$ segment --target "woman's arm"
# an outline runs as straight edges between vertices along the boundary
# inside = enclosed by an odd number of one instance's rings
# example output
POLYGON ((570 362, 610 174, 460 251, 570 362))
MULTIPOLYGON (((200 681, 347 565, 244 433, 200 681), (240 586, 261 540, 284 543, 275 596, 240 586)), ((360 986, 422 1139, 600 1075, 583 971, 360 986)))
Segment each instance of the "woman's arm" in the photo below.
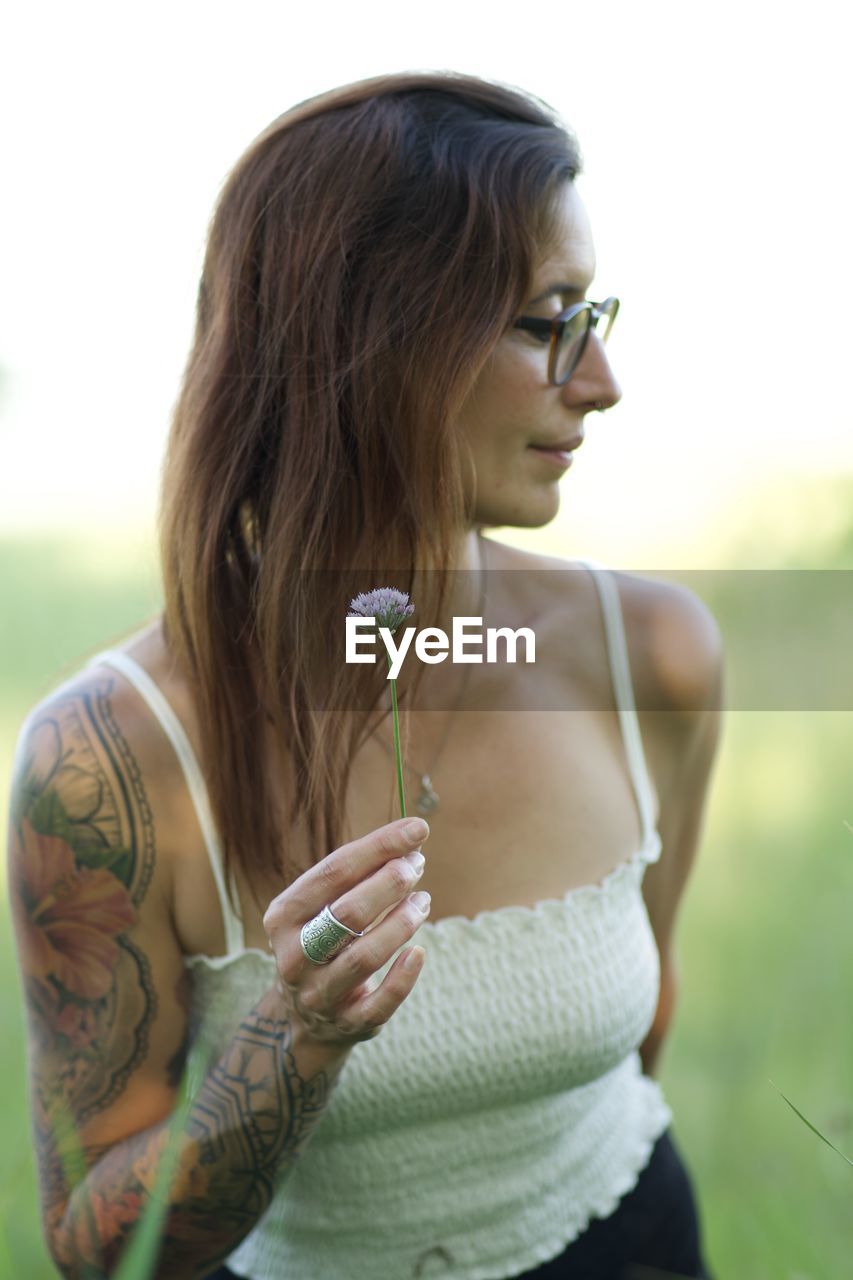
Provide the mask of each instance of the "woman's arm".
MULTIPOLYGON (((186 1056, 187 978, 171 918, 170 883, 157 822, 156 748, 115 690, 115 680, 100 673, 66 686, 28 717, 19 739, 10 805, 9 882, 28 1023, 30 1090, 46 1240, 59 1271, 68 1278, 110 1275, 150 1197, 186 1056)), ((158 1275, 175 1278, 204 1275, 246 1235, 270 1201, 274 1176, 296 1159, 322 1114, 348 1048, 311 1039, 274 988, 247 1014, 226 1050, 208 1073, 190 1111, 168 1200, 158 1275)))
MULTIPOLYGON (((286 1010, 277 991, 271 990, 245 1017, 223 1055, 208 1074, 194 1100, 179 1143, 175 1175, 168 1190, 156 1276, 174 1278, 206 1276, 247 1235, 271 1201, 275 1179, 296 1160, 320 1118, 345 1061, 348 1050, 311 1041, 286 1010)), ((61 1180, 46 1219, 52 1255, 64 1277, 110 1276, 149 1197, 169 1133, 169 1118, 117 1143, 99 1157, 88 1151, 89 1170, 70 1193, 61 1180)), ((54 1144, 49 1163, 56 1169, 63 1153, 54 1144)))
POLYGON ((679 985, 674 950, 674 931, 678 911, 700 844, 711 775, 718 748, 722 721, 724 666, 722 637, 714 617, 700 599, 684 588, 660 584, 651 604, 646 593, 645 652, 637 665, 645 673, 644 718, 654 740, 657 767, 654 771, 660 804, 658 823, 662 844, 660 860, 646 869, 643 894, 660 957, 660 995, 654 1021, 639 1051, 645 1073, 652 1075, 672 1019, 679 985))
POLYGON ((661 859, 646 870, 643 893, 660 957, 660 995, 653 1023, 639 1051, 644 1071, 648 1075, 654 1074, 662 1045, 671 1025, 678 992, 678 978, 674 942, 674 928, 678 911, 701 841, 709 783, 719 741, 721 714, 719 707, 696 713, 693 723, 673 731, 676 739, 678 766, 674 771, 673 789, 662 799, 659 825, 662 841, 661 859))
POLYGON ((193 1101, 178 1143, 177 1171, 167 1193, 156 1186, 187 1052, 186 972, 172 916, 171 854, 159 854, 158 838, 180 844, 162 774, 169 763, 160 734, 152 741, 149 717, 134 716, 134 696, 113 700, 115 677, 89 673, 61 689, 28 718, 19 738, 12 788, 9 841, 10 891, 28 1019, 31 1094, 46 1238, 61 1273, 82 1279, 110 1275, 154 1191, 166 1199, 158 1275, 174 1280, 205 1275, 244 1238, 270 1202, 274 1180, 296 1160, 322 1115, 350 1048, 376 1035, 412 990, 424 962, 424 948, 405 949, 429 910, 428 895, 411 892, 423 872, 427 824, 418 818, 387 824, 330 852, 269 903, 263 921, 277 972, 275 986, 249 1011, 193 1101), (299 942, 300 928, 328 904, 358 937, 323 966, 310 963, 299 942))

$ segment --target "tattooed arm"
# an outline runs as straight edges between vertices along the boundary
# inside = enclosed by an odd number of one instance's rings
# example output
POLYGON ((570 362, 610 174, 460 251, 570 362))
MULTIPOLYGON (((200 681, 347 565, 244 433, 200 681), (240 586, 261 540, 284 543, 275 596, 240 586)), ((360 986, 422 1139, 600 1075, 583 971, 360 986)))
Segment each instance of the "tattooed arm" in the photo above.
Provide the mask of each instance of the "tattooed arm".
MULTIPOLYGON (((150 1196, 174 1108, 187 1031, 184 961, 172 921, 168 868, 156 845, 156 762, 163 743, 154 744, 112 675, 91 671, 64 686, 29 716, 19 738, 11 795, 9 841, 10 891, 28 1021, 30 1090, 46 1240, 63 1276, 92 1278, 111 1274, 150 1196)), ((348 1049, 309 1038, 273 988, 251 1009, 197 1095, 180 1142, 176 1175, 169 1190, 157 1276, 194 1277, 206 1275, 248 1233, 270 1201, 275 1176, 295 1160, 322 1114, 348 1049)))
MULTIPOLYGON (((347 1054, 310 1042, 293 1024, 276 991, 269 992, 243 1020, 228 1048, 207 1076, 194 1101, 179 1147, 177 1170, 166 1197, 168 1206, 156 1277, 205 1277, 248 1233, 271 1201, 275 1178, 298 1157, 322 1113, 347 1054)), ((52 1254, 63 1275, 85 1278, 111 1275, 131 1231, 148 1200, 168 1133, 168 1120, 116 1144, 92 1163, 89 1170, 49 1225, 52 1254)))

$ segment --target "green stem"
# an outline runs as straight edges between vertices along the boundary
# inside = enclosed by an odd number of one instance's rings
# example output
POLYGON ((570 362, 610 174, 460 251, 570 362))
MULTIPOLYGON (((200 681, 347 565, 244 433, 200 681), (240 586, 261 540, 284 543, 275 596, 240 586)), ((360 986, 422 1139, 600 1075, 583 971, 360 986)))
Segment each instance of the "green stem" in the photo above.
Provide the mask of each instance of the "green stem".
MULTIPOLYGON (((396 679, 391 678, 390 681, 396 763, 399 798, 402 818, 406 816, 403 770, 400 743, 398 707, 396 691, 396 679)), ((391 657, 389 653, 387 657, 390 671, 392 664, 391 657)))

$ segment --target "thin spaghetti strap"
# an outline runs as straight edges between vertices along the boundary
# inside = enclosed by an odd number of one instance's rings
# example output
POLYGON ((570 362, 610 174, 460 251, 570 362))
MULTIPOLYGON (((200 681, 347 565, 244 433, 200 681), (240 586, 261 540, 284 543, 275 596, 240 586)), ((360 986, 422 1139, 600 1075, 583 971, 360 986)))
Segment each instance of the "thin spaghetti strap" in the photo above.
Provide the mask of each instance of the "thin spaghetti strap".
POLYGON ((155 682, 136 660, 120 650, 105 650, 91 658, 87 665, 107 664, 118 670, 136 689, 160 724, 173 746, 184 774, 207 850, 222 912, 227 956, 245 950, 243 922, 232 910, 225 887, 224 861, 221 842, 212 817, 208 793, 198 761, 183 727, 173 709, 155 682))
POLYGON ((657 804, 649 776, 642 741, 637 713, 626 638, 618 589, 612 571, 595 561, 584 559, 576 561, 589 570, 598 591, 604 619, 609 661, 615 696, 630 773, 640 813, 644 847, 655 837, 659 843, 660 838, 656 830, 657 804))

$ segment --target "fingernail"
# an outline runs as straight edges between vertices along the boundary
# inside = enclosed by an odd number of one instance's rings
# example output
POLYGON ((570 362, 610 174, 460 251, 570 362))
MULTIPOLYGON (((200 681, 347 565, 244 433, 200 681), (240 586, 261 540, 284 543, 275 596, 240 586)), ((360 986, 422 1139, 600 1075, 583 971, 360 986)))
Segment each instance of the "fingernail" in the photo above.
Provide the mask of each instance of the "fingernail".
POLYGON ((422 914, 426 914, 429 910, 431 901, 431 895, 427 892, 421 890, 410 895, 409 899, 412 903, 422 914))
POLYGON ((415 850, 405 855, 404 860, 409 862, 417 873, 421 873, 425 864, 425 858, 420 850, 415 850))
POLYGON ((420 843, 428 837, 429 833, 429 828, 427 823, 422 819, 413 819, 406 824, 403 829, 403 834, 406 839, 412 843, 420 843))

